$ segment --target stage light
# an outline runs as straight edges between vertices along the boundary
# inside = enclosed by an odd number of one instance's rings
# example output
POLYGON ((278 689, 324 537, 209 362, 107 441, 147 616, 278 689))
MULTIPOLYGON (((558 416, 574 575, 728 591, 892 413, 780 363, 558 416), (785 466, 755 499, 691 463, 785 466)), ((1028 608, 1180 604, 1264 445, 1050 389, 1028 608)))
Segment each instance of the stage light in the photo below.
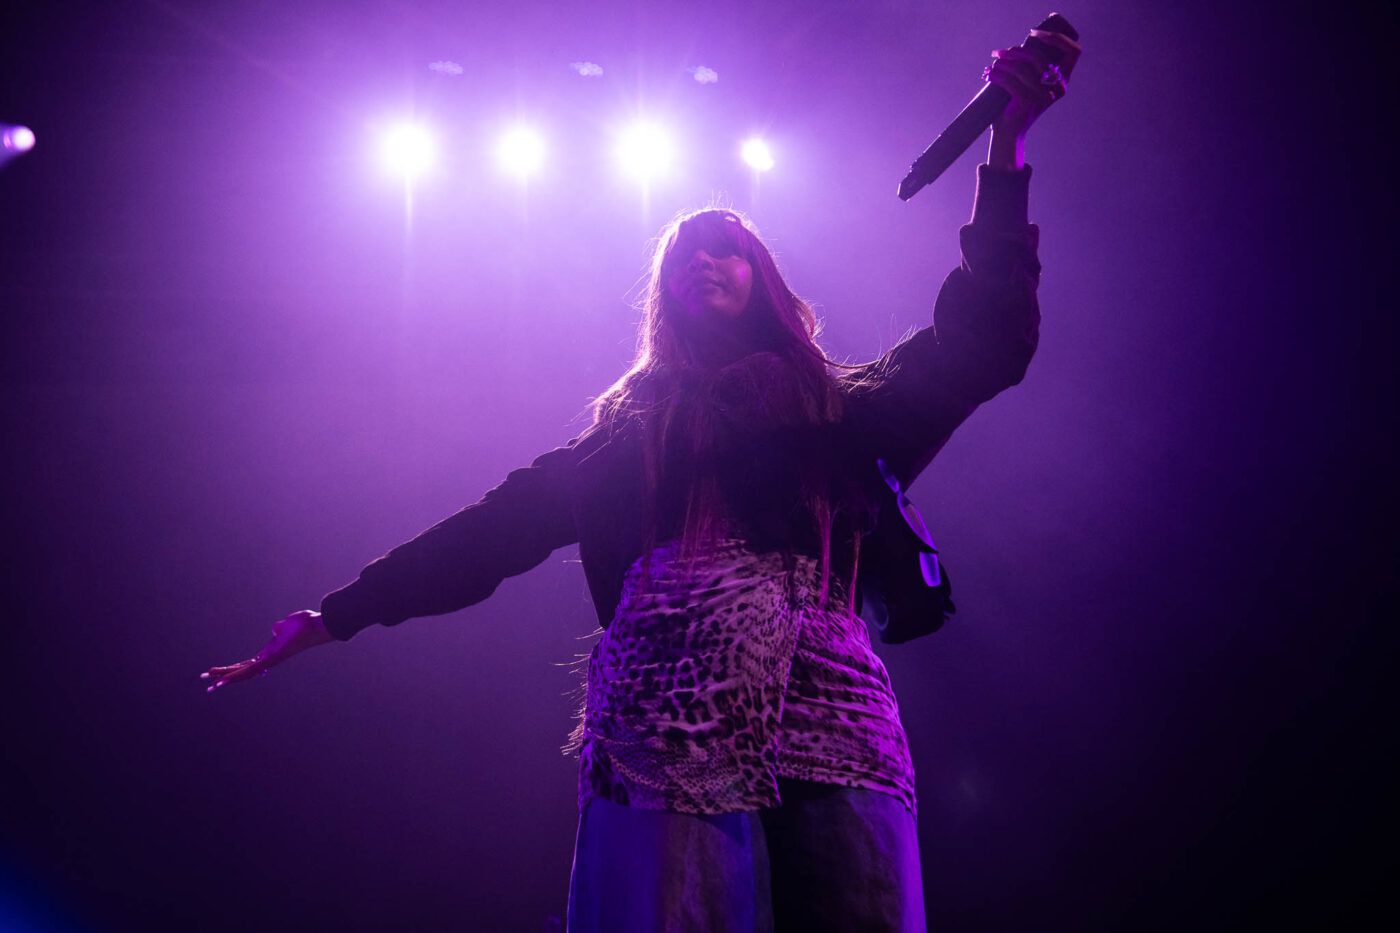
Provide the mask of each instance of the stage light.
POLYGON ((621 165, 626 172, 640 180, 645 181, 665 173, 674 161, 674 145, 665 130, 653 124, 637 123, 626 130, 621 137, 617 153, 621 165))
POLYGON ((774 166, 774 161, 768 145, 762 139, 754 138, 744 142, 741 148, 741 156, 748 165, 757 171, 766 172, 774 166))
POLYGON ((391 127, 383 136, 380 152, 384 164, 387 169, 410 180, 428 169, 434 161, 436 148, 431 135, 422 125, 403 123, 391 127))
POLYGON ((0 145, 6 152, 21 153, 29 151, 35 145, 35 134, 28 127, 15 125, 0 127, 0 145))
POLYGON ((496 153, 498 163, 503 170, 522 179, 537 172, 543 163, 545 146, 540 135, 527 127, 519 126, 507 131, 501 138, 497 146, 496 153))

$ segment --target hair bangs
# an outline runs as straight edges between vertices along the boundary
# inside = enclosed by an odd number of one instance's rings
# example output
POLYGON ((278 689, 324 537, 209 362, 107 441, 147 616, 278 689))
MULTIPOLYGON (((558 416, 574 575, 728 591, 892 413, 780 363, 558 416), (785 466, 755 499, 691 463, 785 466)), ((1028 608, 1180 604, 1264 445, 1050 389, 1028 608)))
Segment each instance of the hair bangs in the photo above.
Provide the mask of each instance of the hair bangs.
POLYGON ((665 250, 661 269, 663 277, 668 277, 691 258, 696 250, 703 248, 714 257, 740 256, 752 262, 754 258, 754 236, 737 214, 727 210, 706 210, 691 215, 678 222, 665 250))

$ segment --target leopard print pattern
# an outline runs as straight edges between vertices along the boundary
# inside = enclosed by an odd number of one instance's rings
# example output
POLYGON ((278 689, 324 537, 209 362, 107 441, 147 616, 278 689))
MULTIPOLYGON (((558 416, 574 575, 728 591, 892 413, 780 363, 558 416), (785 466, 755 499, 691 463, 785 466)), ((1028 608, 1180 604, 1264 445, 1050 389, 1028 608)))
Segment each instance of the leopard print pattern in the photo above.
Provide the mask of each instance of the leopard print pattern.
POLYGON ((799 555, 788 565, 780 552, 754 553, 739 538, 727 538, 695 561, 679 561, 677 541, 653 549, 647 574, 640 557, 627 572, 620 608, 589 654, 583 688, 585 699, 568 750, 580 757, 578 796, 580 811, 593 796, 636 807, 702 814, 734 812, 779 806, 778 776, 875 789, 896 796, 915 814, 914 775, 907 742, 887 671, 872 649, 864 621, 849 611, 827 607, 846 604, 840 580, 832 579, 833 599, 818 606, 819 571, 814 560, 799 555))

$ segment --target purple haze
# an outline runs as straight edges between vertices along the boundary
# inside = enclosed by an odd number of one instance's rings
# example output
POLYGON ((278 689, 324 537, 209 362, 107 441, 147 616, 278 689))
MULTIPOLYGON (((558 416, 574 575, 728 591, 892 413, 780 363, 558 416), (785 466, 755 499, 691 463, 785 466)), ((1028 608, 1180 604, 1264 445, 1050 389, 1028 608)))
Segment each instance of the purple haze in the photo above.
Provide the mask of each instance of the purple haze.
MULTIPOLYGON (((722 199, 752 214, 795 290, 818 303, 832 353, 864 361, 930 318, 939 283, 956 262, 985 140, 907 205, 894 192, 909 163, 976 91, 991 49, 1016 43, 1050 8, 1021 3, 718 3, 259 5, 166 1, 74 11, 34 4, 0 42, 0 121, 31 126, 44 144, 0 168, 0 269, 12 545, 0 919, 42 916, 44 929, 422 928, 543 929, 563 912, 575 819, 575 761, 560 755, 594 612, 570 549, 458 616, 415 620, 300 657, 260 681, 206 697, 196 673, 256 651, 273 620, 302 607, 574 432, 584 408, 629 362, 647 242, 674 211, 722 199), (642 192, 615 176, 610 133, 633 115, 665 120, 688 139, 677 175, 642 192), (374 126, 412 115, 440 133, 439 164, 406 195, 374 166, 374 126), (554 139, 544 172, 522 189, 492 164, 497 131, 520 117, 554 139), (756 183, 736 147, 753 133, 771 140, 779 163, 756 183)), ((1364 90, 1390 87, 1362 39, 1394 32, 1358 19, 1314 29, 1310 6, 1086 3, 1062 8, 1086 43, 1069 94, 1030 131, 1031 220, 1042 226, 1042 343, 1025 381, 976 412, 912 489, 955 579, 956 620, 931 639, 883 648, 915 754, 928 916, 942 930, 1133 929, 1344 920, 1380 890, 1380 867, 1360 854, 1394 830, 1375 815, 1393 782, 1395 728, 1379 711, 1396 637, 1380 620, 1393 579, 1394 319, 1370 274, 1393 235, 1370 232, 1393 205, 1364 90)))

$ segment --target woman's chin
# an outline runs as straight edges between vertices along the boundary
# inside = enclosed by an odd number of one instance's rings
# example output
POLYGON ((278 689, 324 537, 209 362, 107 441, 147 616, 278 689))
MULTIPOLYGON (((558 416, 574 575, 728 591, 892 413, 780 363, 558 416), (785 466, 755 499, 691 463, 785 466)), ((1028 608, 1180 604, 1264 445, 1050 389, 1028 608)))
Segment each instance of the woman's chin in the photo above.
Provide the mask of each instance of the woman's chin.
POLYGON ((742 310, 726 305, 710 305, 693 309, 690 316, 693 321, 702 325, 723 325, 737 320, 742 317, 742 310))

